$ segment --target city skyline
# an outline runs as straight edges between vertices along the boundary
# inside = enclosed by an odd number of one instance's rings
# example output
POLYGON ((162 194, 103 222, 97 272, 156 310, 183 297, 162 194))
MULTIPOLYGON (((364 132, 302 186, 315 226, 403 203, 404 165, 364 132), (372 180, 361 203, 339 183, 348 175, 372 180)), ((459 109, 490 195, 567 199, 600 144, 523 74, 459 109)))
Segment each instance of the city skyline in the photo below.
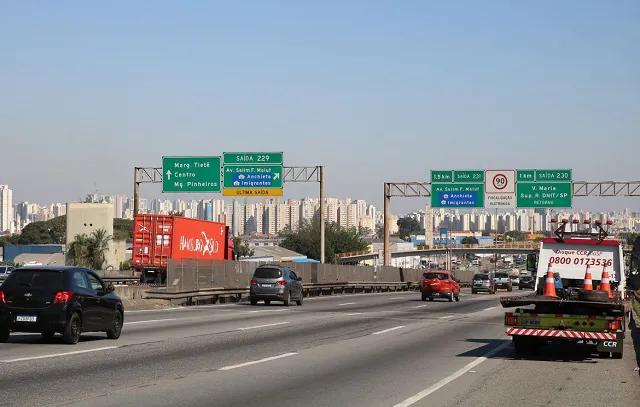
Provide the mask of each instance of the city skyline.
MULTIPOLYGON (((245 235, 251 233, 271 235, 286 229, 296 230, 303 221, 309 221, 319 216, 319 198, 313 197, 292 198, 278 197, 250 198, 234 197, 199 199, 183 199, 175 197, 140 198, 140 213, 151 213, 166 214, 179 212, 188 217, 204 219, 226 223, 235 235, 245 235)), ((409 212, 391 213, 391 234, 398 231, 397 221, 400 217, 409 216, 418 220, 423 229, 432 224, 431 230, 435 231, 442 226, 457 231, 480 232, 484 230, 515 230, 527 232, 551 231, 550 220, 552 216, 571 219, 615 220, 614 229, 635 231, 640 230, 640 212, 627 208, 622 210, 605 212, 564 209, 516 209, 496 211, 488 208, 459 209, 429 208, 425 205, 409 212), (429 222, 425 212, 430 209, 433 219, 429 222)), ((26 201, 12 202, 12 190, 6 185, 0 185, 0 230, 18 233, 28 223, 49 219, 66 213, 65 203, 52 203, 44 204, 26 201)), ((346 197, 326 197, 325 202, 325 220, 339 224, 343 227, 351 227, 376 233, 383 222, 383 214, 379 208, 365 200, 346 197)), ((89 194, 75 202, 109 202, 114 204, 114 217, 131 219, 133 212, 133 197, 125 195, 109 195, 89 194)))

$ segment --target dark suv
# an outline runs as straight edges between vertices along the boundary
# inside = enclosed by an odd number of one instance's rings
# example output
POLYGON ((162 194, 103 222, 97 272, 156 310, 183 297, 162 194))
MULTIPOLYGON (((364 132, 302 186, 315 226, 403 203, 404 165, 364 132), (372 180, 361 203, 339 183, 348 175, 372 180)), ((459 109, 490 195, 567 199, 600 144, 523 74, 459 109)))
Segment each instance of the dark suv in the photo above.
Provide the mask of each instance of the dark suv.
POLYGON ((106 332, 108 338, 117 340, 120 336, 124 318, 124 309, 121 299, 114 293, 115 289, 111 284, 107 285, 93 270, 83 268, 64 266, 33 266, 14 269, 0 287, 0 343, 8 341, 11 332, 41 333, 45 338, 52 338, 56 333, 60 333, 64 342, 70 344, 76 344, 83 332, 106 332))
POLYGON ((296 275, 294 271, 283 265, 260 265, 254 272, 250 285, 250 301, 252 305, 256 305, 262 299, 267 306, 272 301, 282 301, 285 306, 289 306, 290 301, 295 300, 298 306, 302 306, 304 297, 302 279, 296 275))

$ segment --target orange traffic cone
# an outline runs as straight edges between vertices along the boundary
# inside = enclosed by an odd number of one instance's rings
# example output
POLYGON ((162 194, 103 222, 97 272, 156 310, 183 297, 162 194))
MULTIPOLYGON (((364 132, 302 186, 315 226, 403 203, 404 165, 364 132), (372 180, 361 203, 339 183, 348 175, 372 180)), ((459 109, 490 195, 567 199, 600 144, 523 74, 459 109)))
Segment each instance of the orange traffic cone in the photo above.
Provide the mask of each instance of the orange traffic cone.
POLYGON ((593 290, 592 276, 590 270, 590 268, 591 267, 587 266, 583 285, 583 291, 589 291, 593 290))
POLYGON ((555 286, 555 282, 552 270, 551 269, 551 264, 549 264, 547 274, 545 280, 544 293, 543 295, 548 297, 555 298, 555 299, 559 298, 556 293, 555 286))
POLYGON ((611 287, 609 281, 609 276, 605 266, 603 269, 601 280, 600 289, 608 292, 608 296, 610 299, 613 298, 611 287))

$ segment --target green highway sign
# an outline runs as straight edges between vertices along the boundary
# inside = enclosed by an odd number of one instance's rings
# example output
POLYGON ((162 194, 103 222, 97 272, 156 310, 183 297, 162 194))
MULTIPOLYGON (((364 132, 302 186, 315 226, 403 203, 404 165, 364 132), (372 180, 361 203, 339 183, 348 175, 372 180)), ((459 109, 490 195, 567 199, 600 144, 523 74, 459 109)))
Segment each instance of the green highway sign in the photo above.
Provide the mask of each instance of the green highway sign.
POLYGON ((162 186, 162 192, 190 192, 194 193, 215 192, 221 192, 221 157, 217 156, 203 157, 195 156, 197 157, 162 157, 162 171, 163 175, 162 186))
POLYGON ((572 182, 524 182, 517 184, 517 208, 572 208, 572 182))
POLYGON ((284 174, 283 157, 282 152, 241 152, 237 153, 223 153, 223 196, 283 196, 283 191, 284 174))
POLYGON ((508 170, 445 170, 431 171, 431 206, 435 208, 493 208, 497 209, 518 208, 570 208, 572 204, 572 170, 568 169, 555 170, 551 169, 534 169, 508 170))
POLYGON ((431 171, 431 182, 434 183, 449 183, 453 182, 453 171, 431 171))
POLYGON ((480 183, 475 184, 469 183, 432 183, 431 188, 431 206, 435 208, 480 208, 484 207, 484 184, 480 183))
POLYGON ((572 182, 572 170, 535 170, 536 174, 536 182, 543 182, 547 181, 556 182, 572 182))
POLYGON ((468 170, 460 171, 457 170, 453 171, 454 177, 454 183, 483 183, 485 179, 485 172, 482 170, 468 170))
POLYGON ((223 162, 225 165, 230 164, 283 164, 283 152, 261 153, 247 153, 243 152, 237 153, 229 153, 225 152, 223 155, 223 162))
POLYGON ((535 180, 535 170, 517 170, 517 182, 534 182, 535 180))

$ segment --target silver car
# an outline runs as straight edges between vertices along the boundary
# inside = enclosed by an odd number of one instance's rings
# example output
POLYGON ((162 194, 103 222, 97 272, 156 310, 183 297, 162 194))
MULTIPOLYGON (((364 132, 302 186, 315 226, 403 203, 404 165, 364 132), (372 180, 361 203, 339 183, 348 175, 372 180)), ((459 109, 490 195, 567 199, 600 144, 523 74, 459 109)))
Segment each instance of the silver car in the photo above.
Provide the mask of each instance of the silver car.
POLYGON ((302 279, 296 275, 294 271, 284 266, 278 265, 265 265, 257 267, 254 273, 250 285, 250 301, 252 305, 257 305, 258 301, 263 301, 267 305, 274 301, 282 301, 286 307, 291 303, 294 299, 299 307, 303 304, 303 290, 302 279))

